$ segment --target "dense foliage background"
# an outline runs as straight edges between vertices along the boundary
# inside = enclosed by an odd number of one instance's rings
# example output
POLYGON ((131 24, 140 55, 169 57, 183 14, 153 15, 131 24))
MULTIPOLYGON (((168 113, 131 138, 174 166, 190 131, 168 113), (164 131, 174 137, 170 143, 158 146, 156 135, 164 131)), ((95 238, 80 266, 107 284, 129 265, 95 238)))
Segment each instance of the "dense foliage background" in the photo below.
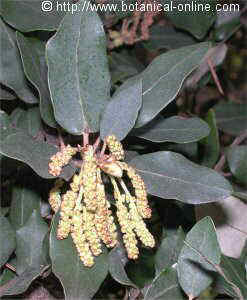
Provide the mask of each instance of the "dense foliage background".
MULTIPOLYGON (((217 3, 229 5, 230 1, 207 0, 213 9, 208 12, 144 12, 136 11, 96 12, 92 10, 82 12, 42 11, 42 1, 1 0, 0 7, 1 62, 0 73, 0 95, 1 103, 0 120, 1 140, 0 144, 1 174, 0 249, 0 294, 3 298, 52 299, 57 298, 80 299, 194 299, 247 298, 246 269, 247 265, 245 241, 247 232, 246 222, 247 178, 247 34, 246 1, 232 1, 231 4, 239 5, 239 10, 230 9, 219 12, 214 8, 217 3), (91 269, 83 266, 70 239, 59 241, 56 237, 57 217, 53 215, 47 200, 55 179, 48 171, 49 158, 59 150, 61 136, 65 144, 77 145, 81 143, 83 133, 88 126, 95 140, 99 134, 103 140, 108 134, 115 134, 124 146, 127 162, 136 168, 146 184, 153 213, 147 225, 157 241, 155 249, 141 248, 141 256, 135 261, 128 260, 121 241, 117 247, 99 256, 91 269)), ((77 169, 78 161, 74 160, 63 169, 61 177, 68 182, 77 169)), ((192 3, 192 0, 173 0, 177 4, 192 3)), ((88 5, 87 0, 80 0, 79 5, 88 5)), ((115 207, 110 189, 107 193, 115 207)), ((51 1, 54 6, 64 1, 51 1)), ((138 4, 153 3, 147 0, 138 4)), ((73 5, 76 1, 65 1, 73 5)), ((161 0, 162 5, 170 2, 161 0)))

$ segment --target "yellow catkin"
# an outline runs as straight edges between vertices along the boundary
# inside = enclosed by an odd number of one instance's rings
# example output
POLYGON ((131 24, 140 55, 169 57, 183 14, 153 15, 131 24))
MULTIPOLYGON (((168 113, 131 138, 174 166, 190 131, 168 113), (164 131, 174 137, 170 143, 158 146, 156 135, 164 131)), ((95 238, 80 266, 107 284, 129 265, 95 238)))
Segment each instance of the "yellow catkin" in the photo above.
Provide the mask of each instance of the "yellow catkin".
POLYGON ((138 242, 135 235, 133 223, 128 212, 128 210, 124 203, 125 201, 125 195, 120 193, 116 183, 112 178, 112 181, 114 189, 114 196, 116 200, 117 214, 118 221, 120 225, 121 231, 123 234, 123 240, 126 250, 127 250, 128 258, 133 259, 137 259, 139 255, 139 251, 137 245, 138 242))
POLYGON ((110 152, 114 155, 117 160, 123 160, 124 158, 124 151, 122 145, 117 139, 114 135, 110 135, 106 137, 106 140, 105 140, 110 152))
POLYGON ((84 233, 83 224, 82 212, 78 210, 74 210, 71 222, 72 224, 71 235, 76 248, 79 256, 81 260, 85 266, 90 267, 94 264, 94 259, 88 243, 86 240, 86 237, 84 233))
POLYGON ((78 192, 80 188, 80 179, 79 175, 75 174, 73 177, 72 182, 70 184, 71 190, 74 192, 78 192))
POLYGON ((147 195, 145 184, 140 175, 136 173, 135 169, 127 164, 122 162, 121 165, 123 169, 127 171, 127 174, 130 179, 132 184, 135 191, 137 209, 140 215, 144 218, 150 218, 151 216, 151 209, 148 204, 147 195))
POLYGON ((60 206, 61 202, 61 194, 60 196, 61 190, 62 185, 63 187, 64 181, 61 179, 59 179, 55 181, 55 183, 54 187, 50 190, 49 195, 49 196, 48 200, 51 207, 54 212, 57 212, 60 206))
POLYGON ((134 226, 134 230, 139 239, 140 239, 145 246, 153 248, 155 246, 155 242, 154 238, 147 228, 145 223, 142 218, 139 214, 137 210, 136 203, 136 199, 129 194, 127 194, 126 197, 126 202, 128 203, 129 207, 129 211, 131 219, 133 222, 134 226))
POLYGON ((96 159, 94 155, 94 151, 93 147, 94 146, 88 145, 84 151, 83 160, 82 184, 84 189, 84 200, 87 210, 95 211, 96 209, 96 198, 97 176, 97 166, 96 159))
POLYGON ((73 214, 73 209, 74 209, 77 197, 77 193, 74 192, 69 190, 63 195, 61 205, 60 215, 60 219, 57 231, 57 237, 58 239, 62 239, 67 238, 71 230, 71 218, 73 214))
POLYGON ((90 211, 87 211, 86 207, 83 207, 82 220, 83 218, 84 230, 86 239, 88 242, 93 255, 97 256, 102 253, 100 239, 99 239, 94 223, 95 225, 95 213, 90 211))
POLYGON ((100 169, 98 169, 97 172, 97 208, 95 216, 95 226, 99 237, 107 247, 111 248, 115 246, 117 242, 117 229, 110 209, 110 204, 107 199, 106 196, 105 192, 105 188, 101 178, 100 169))
POLYGON ((69 145, 68 145, 65 147, 60 151, 51 157, 49 165, 49 173, 53 175, 54 176, 59 176, 62 170, 62 167, 68 164, 73 155, 75 155, 77 151, 77 148, 72 147, 69 145))

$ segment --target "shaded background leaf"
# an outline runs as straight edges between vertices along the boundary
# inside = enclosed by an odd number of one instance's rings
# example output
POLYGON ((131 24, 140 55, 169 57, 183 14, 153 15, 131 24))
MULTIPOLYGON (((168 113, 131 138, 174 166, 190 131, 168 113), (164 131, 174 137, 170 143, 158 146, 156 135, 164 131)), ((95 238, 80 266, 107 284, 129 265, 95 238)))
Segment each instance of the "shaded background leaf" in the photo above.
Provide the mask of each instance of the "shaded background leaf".
POLYGON ((17 41, 20 51, 24 67, 24 70, 27 77, 37 89, 39 91, 40 105, 40 111, 42 119, 51 127, 56 127, 57 125, 54 118, 53 110, 51 102, 50 95, 47 78, 47 67, 45 57, 45 42, 41 41, 36 38, 26 37, 22 33, 17 32, 17 41))
POLYGON ((6 55, 1 56, 0 65, 1 70, 0 77, 0 82, 6 86, 14 90, 20 99, 28 103, 37 103, 38 99, 34 95, 30 89, 29 85, 25 76, 20 55, 17 45, 16 40, 15 33, 13 29, 8 26, 0 19, 0 24, 1 46, 1 53, 4 53, 6 55))
POLYGON ((240 182, 246 185, 247 185, 247 148, 246 144, 241 146, 232 146, 227 149, 227 155, 226 155, 229 166, 232 173, 237 179, 240 182))

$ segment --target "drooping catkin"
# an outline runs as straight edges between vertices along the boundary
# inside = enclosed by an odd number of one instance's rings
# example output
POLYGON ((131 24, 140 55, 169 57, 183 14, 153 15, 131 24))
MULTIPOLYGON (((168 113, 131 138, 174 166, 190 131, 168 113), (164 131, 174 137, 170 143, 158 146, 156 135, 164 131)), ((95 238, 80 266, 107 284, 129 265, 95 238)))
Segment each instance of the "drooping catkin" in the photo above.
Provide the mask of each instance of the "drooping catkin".
POLYGON ((124 170, 128 171, 127 172, 128 177, 129 177, 132 184, 135 192, 137 209, 140 215, 144 218, 150 218, 151 216, 151 210, 148 204, 147 193, 144 181, 143 180, 139 174, 137 174, 134 168, 130 166, 126 163, 122 162, 121 164, 124 170))
POLYGON ((120 143, 114 135, 108 135, 105 140, 111 154, 114 155, 117 160, 123 160, 124 158, 124 150, 121 143, 120 143))
POLYGON ((89 145, 84 149, 83 162, 82 184, 84 188, 84 200, 87 210, 94 211, 96 210, 96 204, 97 200, 96 198, 97 176, 97 167, 96 159, 94 155, 94 151, 93 146, 89 145))
POLYGON ((54 176, 59 176, 62 170, 62 167, 68 164, 73 155, 75 155, 77 152, 77 148, 72 147, 69 145, 68 145, 65 147, 60 151, 51 157, 49 165, 49 173, 53 175, 54 176))
POLYGON ((68 190, 62 197, 61 207, 60 212, 60 219, 57 231, 57 237, 58 239, 62 239, 67 238, 71 230, 71 218, 73 214, 73 209, 74 209, 77 197, 77 193, 73 192, 74 191, 68 190))
POLYGON ((102 181, 101 176, 101 172, 99 168, 97 171, 97 208, 95 216, 95 226, 99 237, 107 247, 111 248, 115 246, 117 242, 117 236, 116 227, 112 213, 110 209, 110 204, 106 197, 105 191, 105 187, 102 181))
POLYGON ((54 186, 51 190, 50 189, 49 196, 48 200, 50 205, 52 209, 55 213, 57 212, 61 204, 61 187, 63 186, 64 182, 62 179, 57 179, 55 182, 54 186))

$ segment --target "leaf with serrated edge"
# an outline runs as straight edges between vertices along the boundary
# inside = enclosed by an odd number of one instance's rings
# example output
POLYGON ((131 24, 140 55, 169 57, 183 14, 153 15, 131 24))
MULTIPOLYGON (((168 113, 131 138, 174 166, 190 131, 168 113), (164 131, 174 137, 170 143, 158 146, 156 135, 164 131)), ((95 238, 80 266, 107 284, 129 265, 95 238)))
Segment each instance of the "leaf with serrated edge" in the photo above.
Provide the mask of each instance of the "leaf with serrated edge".
POLYGON ((0 242, 1 240, 0 247, 0 268, 5 264, 10 256, 14 250, 16 246, 15 232, 8 220, 7 218, 1 215, 0 216, 0 242))
POLYGON ((40 103, 40 111, 42 118, 48 125, 52 127, 56 127, 57 125, 54 118, 53 110, 51 102, 49 89, 47 79, 47 68, 45 58, 45 42, 39 40, 35 38, 29 37, 25 37, 22 33, 17 32, 16 36, 22 59, 25 73, 27 77, 33 84, 37 89, 39 93, 40 103))
POLYGON ((218 243, 215 226, 211 218, 210 217, 206 217, 201 220, 191 229, 187 235, 185 240, 185 244, 182 249, 179 256, 178 261, 178 276, 180 285, 188 296, 190 295, 193 298, 199 296, 201 292, 205 290, 213 281, 213 277, 210 271, 216 271, 214 267, 203 259, 202 255, 209 261, 213 264, 219 265, 221 257, 221 251, 218 243))
POLYGON ((21 59, 18 48, 16 42, 15 32, 11 28, 4 24, 0 18, 0 31, 1 41, 0 45, 1 49, 1 53, 5 54, 1 56, 0 65, 1 72, 0 73, 0 82, 6 86, 14 90, 20 99, 28 103, 37 103, 38 99, 32 93, 28 86, 28 83, 25 77, 21 59))
POLYGON ((209 134, 210 130, 207 124, 202 120, 198 118, 193 118, 185 119, 175 116, 166 119, 162 118, 155 120, 147 125, 139 129, 134 130, 133 135, 155 142, 164 142, 187 143, 197 141, 203 138, 209 134))
POLYGON ((155 58, 147 68, 140 74, 131 78, 141 78, 143 86, 143 104, 137 120, 136 127, 141 127, 150 121, 164 108, 175 99, 185 79, 195 68, 199 66, 202 60, 210 47, 210 43, 201 43, 191 46, 169 51, 155 58))
MULTIPOLYGON (((61 23, 57 33, 47 42, 48 79, 54 111, 56 121, 66 130, 72 134, 81 135, 88 124, 90 131, 99 131, 100 121, 101 115, 110 97, 110 77, 106 52, 106 40, 103 26, 97 13, 91 10, 74 12, 74 14, 68 12, 61 23)), ((82 0, 76 4, 83 6, 88 4, 87 0, 82 0)))
POLYGON ((116 93, 108 104, 102 118, 100 129, 101 138, 104 139, 106 136, 114 134, 118 140, 123 140, 134 126, 140 109, 142 104, 142 84, 141 80, 134 81, 131 79, 124 83, 116 93))
POLYGON ((50 255, 52 263, 52 269, 54 273, 59 279, 63 287, 66 299, 79 299, 90 300, 97 291, 107 275, 108 271, 108 259, 105 248, 102 254, 95 258, 95 264, 89 268, 84 266, 78 255, 77 251, 70 236, 63 240, 59 240, 56 238, 56 234, 59 218, 59 214, 56 214, 53 220, 50 238, 50 255))
POLYGON ((161 151, 153 153, 139 156, 133 159, 130 163, 144 179, 149 194, 167 199, 176 199, 183 202, 193 204, 198 204, 219 201, 231 195, 232 191, 232 187, 225 178, 213 170, 196 164, 187 159, 180 154, 167 151, 161 151))

